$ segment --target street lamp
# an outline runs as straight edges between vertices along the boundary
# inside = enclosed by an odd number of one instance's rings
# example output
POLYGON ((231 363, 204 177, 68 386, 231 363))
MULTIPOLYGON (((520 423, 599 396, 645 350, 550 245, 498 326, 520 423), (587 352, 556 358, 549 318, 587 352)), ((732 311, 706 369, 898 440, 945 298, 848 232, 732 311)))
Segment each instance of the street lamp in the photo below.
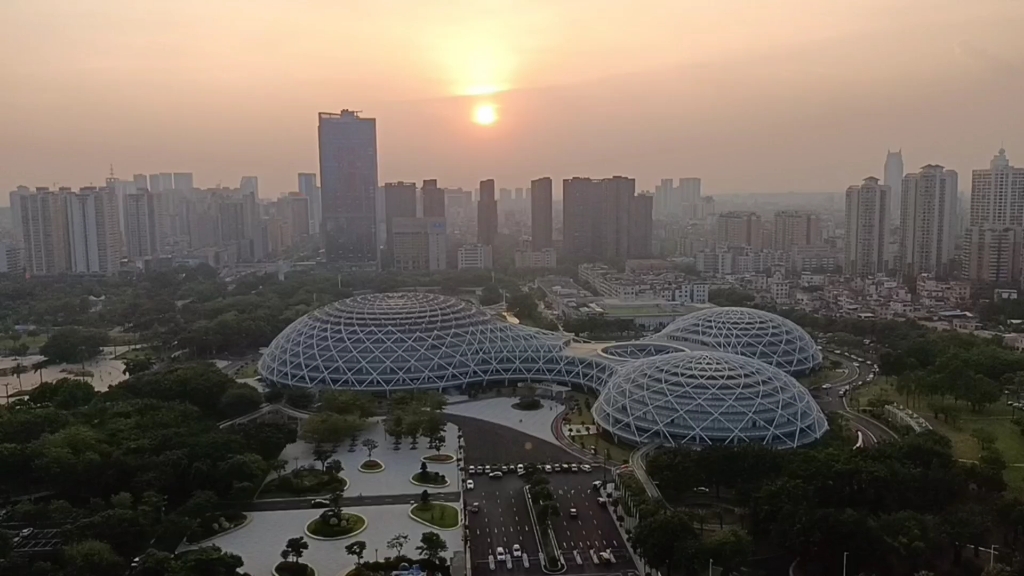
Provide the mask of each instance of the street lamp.
POLYGON ((847 562, 848 552, 844 552, 843 559, 843 576, 847 576, 847 562))
POLYGON ((995 550, 997 547, 996 545, 992 544, 990 548, 990 563, 989 568, 992 568, 994 563, 995 550))

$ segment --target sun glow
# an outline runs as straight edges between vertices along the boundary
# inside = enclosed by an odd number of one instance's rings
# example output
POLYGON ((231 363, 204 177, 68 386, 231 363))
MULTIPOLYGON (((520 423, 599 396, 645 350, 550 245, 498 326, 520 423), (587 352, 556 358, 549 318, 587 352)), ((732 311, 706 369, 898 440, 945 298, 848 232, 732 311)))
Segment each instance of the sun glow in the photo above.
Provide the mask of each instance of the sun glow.
POLYGON ((481 103, 474 108, 472 118, 474 123, 484 126, 489 126, 494 124, 499 118, 496 105, 489 103, 481 103))

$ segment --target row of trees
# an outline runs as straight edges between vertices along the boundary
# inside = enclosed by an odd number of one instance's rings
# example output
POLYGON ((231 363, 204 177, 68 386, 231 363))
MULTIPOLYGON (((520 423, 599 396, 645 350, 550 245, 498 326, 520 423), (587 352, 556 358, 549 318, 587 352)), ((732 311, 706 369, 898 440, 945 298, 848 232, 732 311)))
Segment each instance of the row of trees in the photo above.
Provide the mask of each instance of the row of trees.
MULTIPOLYGON (((786 551, 804 560, 809 574, 837 573, 844 553, 848 553, 851 573, 909 575, 928 568, 940 575, 961 564, 964 547, 998 544, 1003 552, 1024 552, 1024 501, 1005 494, 1004 463, 999 457, 978 463, 960 462, 953 457, 950 439, 930 430, 865 450, 851 450, 848 442, 830 439, 815 448, 780 452, 756 446, 706 448, 700 451, 666 450, 653 454, 647 468, 669 501, 686 501, 695 486, 708 486, 740 511, 746 530, 757 543, 786 551)), ((669 515, 652 528, 650 522, 664 513, 653 504, 640 510, 641 521, 633 535, 633 543, 656 564, 670 559, 682 568, 699 555, 692 549, 684 547, 686 561, 677 560, 676 548, 660 552, 658 538, 673 525, 680 540, 691 540, 687 522, 669 515)))
MULTIPOLYGON (((0 409, 0 490, 7 497, 51 491, 49 502, 36 505, 26 499, 13 507, 7 520, 19 522, 49 522, 64 526, 63 536, 67 546, 60 561, 34 570, 53 575, 125 573, 110 567, 127 567, 126 559, 139 556, 155 542, 166 542, 168 553, 196 523, 251 497, 285 445, 296 440, 296 431, 286 423, 251 423, 221 430, 216 422, 238 409, 239 388, 210 363, 183 364, 131 377, 99 394, 85 380, 65 379, 39 386, 24 397, 0 409), (104 570, 82 567, 104 565, 104 570)), ((233 556, 211 551, 187 562, 210 562, 228 571, 176 572, 185 560, 154 554, 145 574, 232 574, 242 564, 233 556)), ((22 558, 8 558, 9 566, 29 572, 22 558)))

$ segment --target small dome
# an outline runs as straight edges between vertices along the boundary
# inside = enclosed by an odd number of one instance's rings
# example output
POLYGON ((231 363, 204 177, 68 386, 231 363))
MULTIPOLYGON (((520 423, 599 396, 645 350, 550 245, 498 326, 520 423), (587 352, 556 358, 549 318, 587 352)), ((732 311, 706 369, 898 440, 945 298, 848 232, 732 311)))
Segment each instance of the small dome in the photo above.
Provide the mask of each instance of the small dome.
POLYGON ((771 313, 755 309, 735 307, 722 307, 703 310, 678 318, 657 335, 655 339, 679 343, 688 343, 712 350, 717 350, 759 360, 790 375, 799 376, 817 369, 822 363, 822 356, 812 338, 802 329, 793 322, 771 313))
POLYGON ((683 352, 634 361, 621 366, 609 379, 594 407, 594 416, 597 423, 617 438, 636 445, 658 442, 671 446, 756 443, 782 448, 796 447, 819 439, 829 429, 825 417, 807 390, 792 378, 779 370, 752 359, 721 352, 683 352))

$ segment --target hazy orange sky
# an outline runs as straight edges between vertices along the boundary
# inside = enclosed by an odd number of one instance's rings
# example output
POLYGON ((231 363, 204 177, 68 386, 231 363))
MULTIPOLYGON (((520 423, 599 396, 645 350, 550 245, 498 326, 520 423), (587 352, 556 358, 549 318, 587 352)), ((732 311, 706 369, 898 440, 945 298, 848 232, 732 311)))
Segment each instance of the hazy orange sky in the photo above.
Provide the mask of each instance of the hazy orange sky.
POLYGON ((938 162, 966 174, 986 164, 1002 142, 1014 164, 1024 166, 1024 2, 1015 0, 241 0, 0 0, 0 187, 101 183, 112 162, 118 176, 163 171, 193 171, 198 186, 237 185, 241 175, 258 175, 264 197, 296 189, 296 172, 317 171, 316 112, 353 108, 378 119, 380 181, 438 178, 442 185, 472 187, 482 178, 497 178, 499 188, 521 186, 536 177, 629 175, 638 179, 638 189, 650 189, 662 177, 700 176, 706 192, 838 191, 868 175, 880 175, 886 149, 902 147, 907 168, 938 162), (486 101, 499 106, 500 121, 487 128, 471 123, 473 106, 486 101), (487 97, 465 95, 483 88, 505 90, 487 97))

